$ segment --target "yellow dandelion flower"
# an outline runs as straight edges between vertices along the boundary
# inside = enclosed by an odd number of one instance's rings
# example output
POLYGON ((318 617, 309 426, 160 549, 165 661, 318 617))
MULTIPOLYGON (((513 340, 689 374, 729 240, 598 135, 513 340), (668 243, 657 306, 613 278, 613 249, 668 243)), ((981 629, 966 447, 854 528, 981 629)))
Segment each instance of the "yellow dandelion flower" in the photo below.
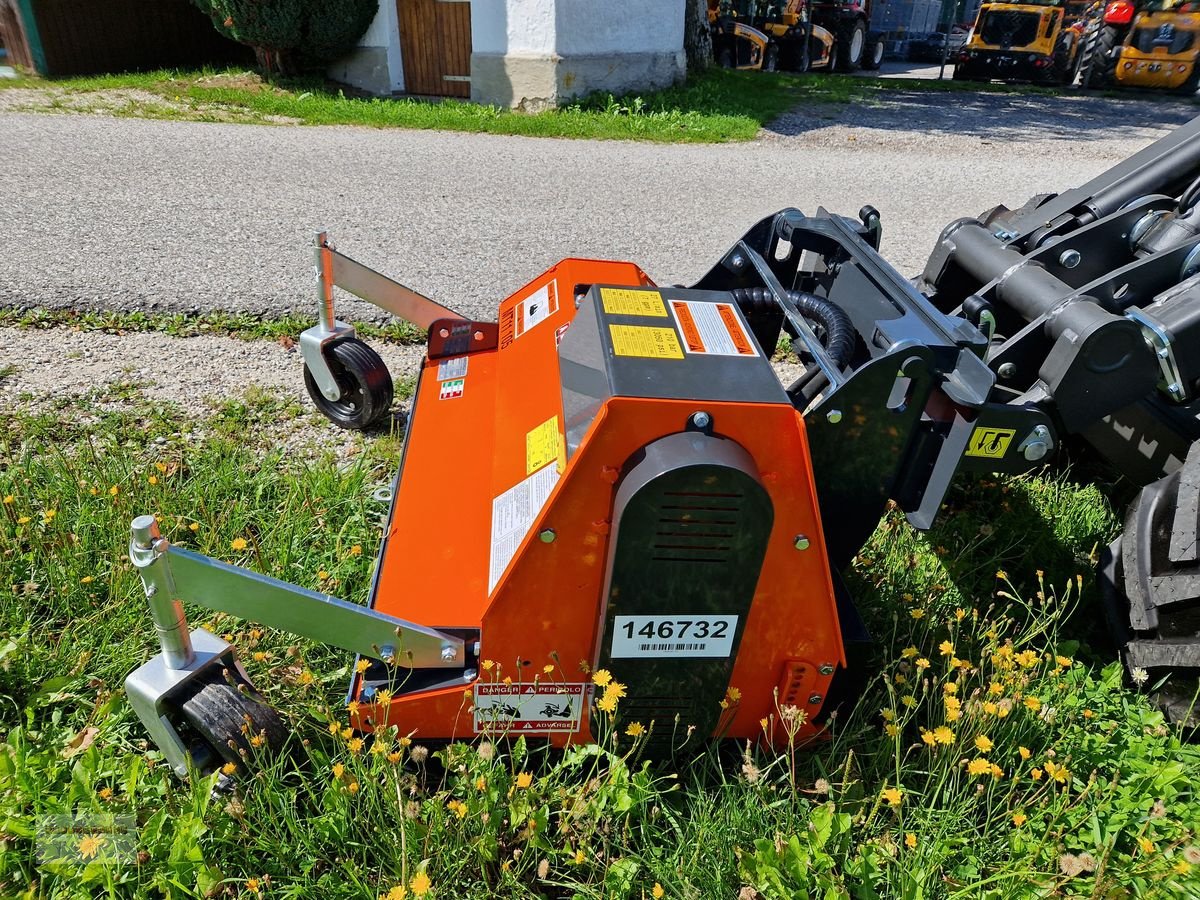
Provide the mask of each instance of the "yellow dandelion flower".
POLYGON ((614 713, 617 707, 618 701, 616 697, 606 693, 597 703, 597 708, 603 712, 610 714, 614 713))
POLYGON ((769 723, 768 717, 764 717, 759 720, 760 725, 765 731, 768 727, 769 723))
POLYGON ((1005 773, 1003 769, 999 765, 992 763, 990 767, 990 771, 993 777, 999 779, 1003 777, 1005 773))
POLYGON ((988 693, 994 696, 998 696, 1002 694, 1004 690, 1004 688, 1002 684, 998 682, 993 682, 989 684, 988 693))
POLYGON ((530 787, 532 783, 532 776, 529 772, 521 771, 516 777, 515 782, 518 789, 526 789, 530 787))
POLYGON ((665 896, 665 891, 659 882, 655 882, 651 891, 651 895, 654 900, 660 900, 665 896))
POLYGON ((260 886, 261 888, 260 879, 252 877, 246 880, 246 890, 256 895, 260 893, 260 886))
POLYGON ((408 893, 406 888, 400 884, 390 889, 386 895, 380 895, 379 900, 406 900, 408 893))
POLYGON ((189 531, 195 532, 199 530, 200 525, 196 522, 193 522, 188 525, 189 531))
POLYGON ((351 781, 346 787, 347 792, 352 795, 356 795, 360 789, 360 785, 358 781, 351 781))
POLYGON ((1024 825, 1027 820, 1027 816, 1022 812, 1018 811, 1012 815, 1012 819, 1013 825, 1019 828, 1024 825))
POLYGON ((729 687, 727 693, 729 700, 736 702, 741 701, 742 693, 737 687, 729 687))
POLYGON ((598 686, 603 687, 609 684, 612 680, 611 673, 605 669, 599 669, 593 674, 592 679, 593 683, 598 686))
POLYGON ((501 681, 506 685, 511 685, 513 680, 510 676, 505 676, 501 681))
POLYGON ((81 578, 80 580, 82 584, 89 584, 94 582, 95 578, 90 575, 81 578))
POLYGON ((118 496, 120 488, 116 485, 110 487, 108 493, 114 497, 118 496))
POLYGON ((893 738, 897 737, 899 733, 899 727, 892 723, 888 723, 885 727, 885 731, 888 736, 893 738))
POLYGON ((639 722, 632 722, 627 728, 625 732, 627 736, 635 738, 640 737, 645 731, 645 727, 639 722))
POLYGON ((914 646, 909 646, 901 651, 901 657, 905 659, 910 659, 916 657, 919 653, 918 649, 914 646))
POLYGON ((154 475, 150 475, 147 480, 150 485, 156 485, 158 482, 158 478, 154 475))
POLYGON ((982 753, 986 753, 993 749, 993 743, 990 738, 984 735, 978 735, 974 740, 975 747, 982 753))
POLYGON ((328 726, 329 733, 332 735, 337 735, 341 728, 340 724, 336 722, 330 722, 328 726))
POLYGON ((401 751, 395 751, 388 753, 387 758, 390 764, 395 765, 399 763, 402 759, 403 755, 401 751))
POLYGON ((495 666, 495 662, 490 659, 484 659, 482 662, 482 667, 485 671, 489 671, 495 666))
POLYGON ((921 739, 926 745, 933 746, 936 744, 936 738, 933 732, 921 728, 921 739))
POLYGON ((1036 713, 1042 706, 1040 699, 1031 696, 1025 698, 1023 702, 1026 708, 1036 713))
POLYGON ((1038 781, 1042 778, 1043 774, 1042 769, 1035 767, 1030 772, 1031 777, 1034 781, 1038 781))
POLYGON ((985 714, 991 715, 995 715, 998 709, 997 705, 991 701, 985 701, 981 706, 981 708, 985 714))
POLYGON ((918 608, 913 608, 909 613, 912 618, 918 620, 924 617, 925 613, 924 609, 918 608))
POLYGON ((263 651, 255 651, 252 655, 253 659, 258 662, 262 662, 266 660, 267 656, 267 653, 263 651))
POLYGON ((353 735, 353 729, 348 726, 342 729, 340 733, 340 737, 344 740, 349 740, 353 735))
POLYGON ((899 788, 888 788, 882 791, 881 796, 883 800, 893 807, 901 806, 903 793, 899 788))
POLYGON ((961 608, 956 608, 954 615, 957 622, 961 622, 965 617, 967 613, 965 609, 961 608))
POLYGON ((605 688, 604 693, 605 697, 612 697, 619 700, 626 696, 626 685, 612 680, 605 688))
POLYGON ((980 775, 990 771, 991 765, 986 759, 979 757, 972 760, 968 763, 968 773, 971 775, 980 775))
POLYGON ((236 763, 230 762, 226 762, 221 768, 222 773, 227 776, 231 776, 237 769, 236 763))
POLYGON ((996 573, 996 578, 1000 580, 1007 580, 1008 576, 1004 569, 999 569, 996 573))
POLYGON ((1082 716, 1086 719, 1090 719, 1094 717, 1094 712, 1090 709, 1085 708, 1082 712, 1082 716))
POLYGON ((331 769, 333 774, 336 779, 341 779, 344 773, 344 768, 343 764, 339 763, 334 763, 331 769))
POLYGON ((910 694, 901 698, 901 703, 906 707, 911 708, 917 705, 917 701, 915 696, 910 694))
POLYGON ((103 787, 98 793, 99 797, 104 800, 109 800, 113 795, 113 790, 109 787, 103 787))
POLYGON ((921 657, 915 661, 914 665, 920 670, 925 670, 929 668, 931 664, 927 658, 921 657))
POLYGON ((54 509, 48 509, 42 512, 43 521, 46 523, 51 523, 55 518, 58 512, 54 509))
POLYGON ((881 717, 887 722, 894 721, 896 714, 894 710, 889 708, 885 708, 880 711, 881 717))
POLYGON ((948 727, 944 725, 934 729, 933 733, 936 740, 939 744, 948 745, 954 742, 955 738, 954 732, 948 727))
POLYGON ((464 818, 468 812, 468 808, 466 804, 459 800, 455 799, 447 802, 447 807, 460 819, 464 818))
POLYGON ((231 540, 231 548, 235 551, 241 551, 247 549, 248 543, 242 536, 231 540))
POLYGON ((262 747, 265 742, 265 736, 258 734, 251 737, 249 742, 253 748, 257 749, 262 747))
POLYGON ((80 855, 84 859, 91 859, 96 857, 105 840, 104 836, 97 834, 86 835, 78 842, 77 849, 80 855))
POLYGON ((425 871, 421 870, 414 876, 410 882, 410 887, 414 895, 418 897, 425 896, 431 889, 432 883, 425 871))
POLYGON ((1156 848, 1153 842, 1149 839, 1143 836, 1137 839, 1139 847, 1143 853, 1148 855, 1154 853, 1156 848))
POLYGON ((19 525, 28 524, 31 520, 30 516, 24 515, 19 517, 17 521, 19 525))
POLYGON ((902 674, 897 674, 894 678, 895 684, 899 685, 903 685, 907 684, 908 678, 902 674))
POLYGON ((1172 869, 1173 873, 1182 876, 1188 875, 1190 873, 1192 866, 1187 860, 1180 858, 1172 869))
POLYGON ((572 859, 573 865, 582 865, 586 860, 586 853, 582 848, 576 849, 576 851, 572 859))
POLYGON ((1073 661, 1069 658, 1058 654, 1055 658, 1055 663, 1063 668, 1068 668, 1071 666, 1073 661))
POLYGON ((1027 748, 1021 745, 1018 749, 1018 753, 1022 760, 1028 760, 1031 755, 1031 751, 1027 748))
POLYGON ((487 784, 486 780, 482 775, 476 779, 475 786, 476 790, 481 792, 486 790, 487 784))
POLYGON ((939 651, 942 656, 953 656, 955 652, 954 644, 948 640, 944 640, 939 645, 939 651))
POLYGON ((15 497, 10 494, 4 496, 3 501, 3 505, 12 505, 15 501, 15 497))
POLYGON ((315 678, 311 671, 303 670, 297 679, 300 684, 305 686, 313 684, 315 680, 315 678))
POLYGON ((550 674, 554 671, 554 667, 552 664, 548 664, 543 666, 543 674, 550 674))
POLYGON ((1039 660, 1039 656, 1034 650, 1026 650, 1017 654, 1015 657, 1016 662, 1023 668, 1030 668, 1036 665, 1039 660))
POLYGON ((943 685, 943 692, 948 695, 953 695, 957 693, 958 689, 958 685, 953 682, 948 682, 943 685))
POLYGON ((364 743, 362 739, 357 737, 348 740, 347 747, 352 754, 357 755, 362 749, 364 743))
POLYGON ((322 569, 317 572, 317 579, 323 581, 328 579, 330 573, 326 570, 322 569))
POLYGON ((911 850, 916 848, 918 843, 916 835, 910 832, 905 835, 904 842, 906 847, 911 850))
POLYGON ((377 739, 375 743, 372 744, 370 751, 372 755, 381 756, 387 754, 389 746, 381 740, 377 739))
POLYGON ((361 545, 356 544, 351 546, 349 550, 349 555, 353 557, 360 556, 362 553, 362 549, 361 545))
POLYGON ((360 706, 358 701, 352 701, 347 702, 347 710, 350 715, 358 715, 360 706))
POLYGON ((355 669, 358 674, 363 674, 370 668, 370 662, 366 659, 361 659, 356 662, 355 669))

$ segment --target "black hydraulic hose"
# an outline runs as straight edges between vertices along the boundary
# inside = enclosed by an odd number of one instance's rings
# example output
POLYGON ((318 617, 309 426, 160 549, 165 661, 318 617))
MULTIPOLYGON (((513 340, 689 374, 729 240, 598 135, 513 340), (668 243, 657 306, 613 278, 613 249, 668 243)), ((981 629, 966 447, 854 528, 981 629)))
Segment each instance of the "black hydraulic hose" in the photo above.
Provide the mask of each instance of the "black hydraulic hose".
MULTIPOLYGON (((850 318, 841 307, 829 300, 808 292, 791 290, 786 292, 789 298, 804 318, 820 326, 825 334, 825 350, 839 369, 848 364, 855 348, 856 333, 850 318)), ((762 287, 734 289, 731 293, 741 309, 749 312, 774 306, 774 299, 769 290, 762 287)))

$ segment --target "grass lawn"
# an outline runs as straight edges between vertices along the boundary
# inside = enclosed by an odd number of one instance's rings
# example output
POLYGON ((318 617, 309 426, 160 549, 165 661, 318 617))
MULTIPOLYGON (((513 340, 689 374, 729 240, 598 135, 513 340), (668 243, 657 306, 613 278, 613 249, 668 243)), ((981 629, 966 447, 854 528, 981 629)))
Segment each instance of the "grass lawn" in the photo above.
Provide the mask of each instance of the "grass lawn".
POLYGON ((646 140, 664 142, 715 142, 751 140, 765 123, 801 103, 866 103, 879 94, 900 89, 931 91, 1047 92, 1030 86, 968 85, 959 82, 922 80, 896 81, 841 75, 798 75, 712 69, 676 87, 639 96, 596 95, 550 111, 530 114, 455 100, 440 101, 348 97, 321 81, 291 81, 273 85, 248 72, 156 72, 47 80, 26 78, 0 81, 0 91, 30 89, 35 93, 14 108, 56 112, 102 112, 109 115, 190 120, 431 129, 549 137, 646 140))
MULTIPOLYGON (((1120 525, 1100 491, 1065 474, 963 482, 938 528, 919 535, 891 512, 850 572, 850 586, 876 639, 875 676, 857 708, 832 722, 829 741, 780 753, 686 742, 672 760, 647 761, 638 727, 616 708, 598 746, 565 752, 482 742, 436 747, 390 732, 365 745, 345 728, 349 656, 231 617, 190 610, 191 622, 231 638, 254 679, 304 742, 306 767, 244 760, 234 793, 213 794, 214 776, 181 784, 162 763, 124 699, 122 678, 157 649, 138 579, 125 556, 131 517, 154 511, 169 540, 282 578, 361 601, 367 592, 384 509, 369 494, 395 472, 401 435, 364 437, 349 457, 279 447, 278 433, 307 413, 295 403, 261 391, 228 402, 199 423, 128 383, 77 401, 10 411, 0 441, 0 798, 0 897, 485 898, 874 898, 1195 897, 1200 895, 1200 748, 1183 743, 1144 697, 1125 688, 1119 666, 1098 631, 1093 555, 1120 525)), ((797 713, 785 707, 768 727, 786 729, 797 713)))

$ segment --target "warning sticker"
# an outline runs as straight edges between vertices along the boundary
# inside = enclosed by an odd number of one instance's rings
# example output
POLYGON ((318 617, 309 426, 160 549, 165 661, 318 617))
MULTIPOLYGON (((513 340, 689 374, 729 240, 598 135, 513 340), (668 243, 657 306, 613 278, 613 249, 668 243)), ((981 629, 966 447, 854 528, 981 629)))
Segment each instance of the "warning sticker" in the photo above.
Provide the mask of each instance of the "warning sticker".
POLYGON ((683 359, 684 355, 681 349, 674 329, 667 327, 657 327, 621 325, 609 324, 614 353, 619 356, 670 359, 683 359))
POLYGON ((666 617, 635 615, 614 617, 610 654, 611 658, 652 657, 729 657, 732 653, 734 636, 737 628, 738 617, 733 615, 700 615, 666 617))
POLYGON ((747 334, 733 306, 727 303, 710 303, 672 300, 671 307, 688 352, 694 354, 703 354, 754 357, 758 356, 758 351, 747 334))
POLYGON ((440 381, 465 378, 468 370, 468 357, 463 356, 444 359, 438 363, 437 378, 440 381))
POLYGON ((968 442, 964 456, 999 459, 1004 457, 1016 433, 1014 429, 995 428, 979 426, 975 428, 968 442))
POLYGON ((465 386, 465 379, 461 378, 457 378, 440 382, 439 400, 444 400, 462 398, 465 386))
POLYGON ((516 308, 514 327, 514 338, 518 337, 549 317, 559 309, 553 281, 540 288, 520 303, 516 308))
POLYGON ((652 317, 666 317, 667 313, 660 293, 656 290, 623 289, 617 288, 601 288, 601 298, 604 312, 611 315, 645 316, 652 317))
POLYGON ((573 732, 579 730, 588 685, 577 683, 560 684, 552 683, 526 684, 482 683, 478 682, 474 685, 474 731, 539 732, 573 732))
POLYGON ((489 593, 492 591, 544 505, 559 477, 558 466, 547 465, 493 499, 489 576, 489 593))
POLYGON ((531 474, 552 461, 557 461, 560 474, 565 467, 565 439, 559 427, 557 414, 527 433, 526 438, 526 453, 527 473, 531 474))

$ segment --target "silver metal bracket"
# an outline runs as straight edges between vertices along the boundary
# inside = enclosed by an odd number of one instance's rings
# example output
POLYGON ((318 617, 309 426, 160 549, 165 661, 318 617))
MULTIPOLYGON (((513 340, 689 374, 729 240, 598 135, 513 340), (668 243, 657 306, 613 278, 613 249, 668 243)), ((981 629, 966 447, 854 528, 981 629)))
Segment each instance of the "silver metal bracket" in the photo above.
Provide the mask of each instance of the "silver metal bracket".
POLYGON ((1137 308, 1130 308, 1125 315, 1140 326, 1147 344, 1154 352, 1160 371, 1159 388, 1173 400, 1180 402, 1188 399, 1188 392, 1173 352, 1173 342, 1168 332, 1156 321, 1137 308))

